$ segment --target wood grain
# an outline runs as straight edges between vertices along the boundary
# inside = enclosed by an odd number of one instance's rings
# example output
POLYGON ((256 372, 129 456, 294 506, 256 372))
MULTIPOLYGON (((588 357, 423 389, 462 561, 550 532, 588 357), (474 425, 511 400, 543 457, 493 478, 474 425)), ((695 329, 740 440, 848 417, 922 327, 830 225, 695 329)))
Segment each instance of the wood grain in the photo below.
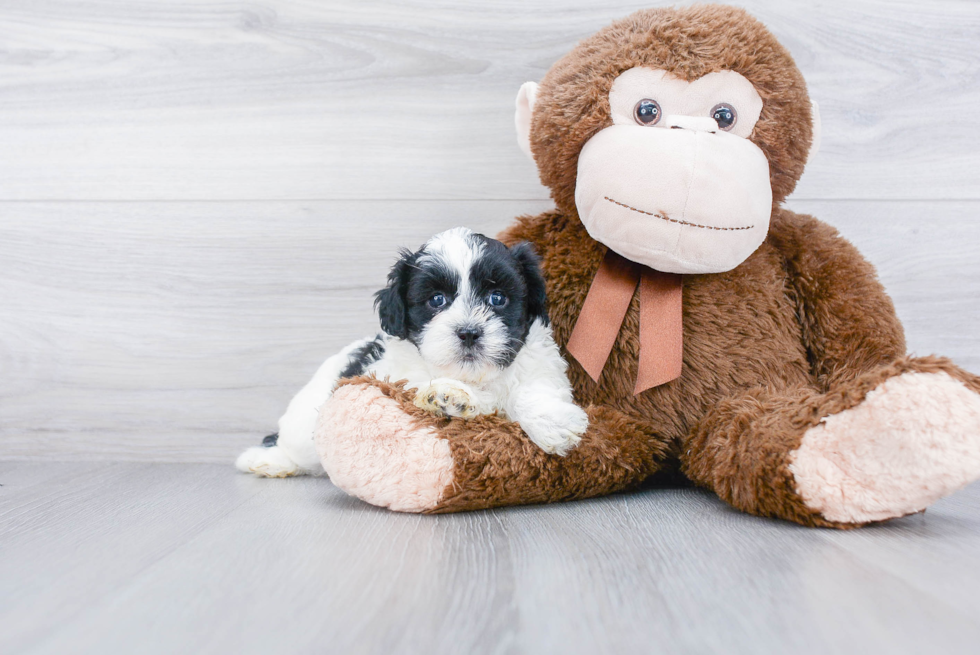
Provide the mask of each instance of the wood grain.
MULTIPOLYGON (((250 3, 177 0, 0 2, 0 199, 183 199, 545 199, 534 169, 516 147, 512 105, 521 82, 540 79, 549 66, 580 39, 637 8, 670 2, 569 0, 507 0, 493 3, 434 0, 358 1, 262 0, 250 3)), ((823 147, 798 189, 798 198, 979 199, 980 137, 972 122, 980 94, 980 4, 958 0, 878 0, 807 3, 749 0, 741 3, 767 23, 795 56, 823 113, 823 147)))
MULTIPOLYGON (((226 461, 272 429, 288 401, 324 358, 352 340, 378 330, 370 297, 382 284, 399 246, 417 247, 431 234, 461 223, 493 235, 519 214, 543 211, 548 202, 467 201, 147 203, 11 203, 0 227, 0 370, 0 458, 58 457, 171 461, 226 461)), ((837 226, 876 264, 905 324, 911 351, 949 355, 971 371, 980 373, 980 347, 974 327, 980 322, 980 264, 975 245, 980 237, 979 202, 810 202, 792 204, 837 226)))
POLYGON ((436 653, 774 653, 974 653, 979 635, 980 486, 975 485, 917 515, 856 532, 822 532, 734 512, 707 492, 693 489, 660 489, 567 504, 440 516, 399 515, 370 507, 343 494, 325 479, 259 480, 219 465, 76 464, 39 484, 27 484, 32 475, 44 480, 49 463, 0 463, 0 582, 0 651, 12 653, 436 653), (32 524, 8 516, 43 516, 32 524))
MULTIPOLYGON (((56 457, 223 461, 272 427, 286 402, 328 353, 376 328, 370 303, 398 246, 418 244, 439 229, 462 223, 493 234, 519 214, 549 207, 532 166, 513 145, 512 98, 521 81, 536 79, 581 37, 647 3, 509 0, 491 5, 434 0, 234 3, 131 0, 53 1, 42 3, 0 2, 0 400, 0 458, 56 457)), ((955 198, 980 199, 978 132, 962 128, 978 100, 980 4, 952 1, 788 4, 769 0, 746 2, 794 53, 822 107, 826 138, 792 203, 840 226, 879 267, 906 326, 912 351, 948 354, 972 371, 980 371, 976 242, 979 203, 955 198)))
POLYGON ((73 462, 70 466, 46 463, 28 468, 21 464, 4 464, 0 470, 0 541, 4 555, 0 560, 0 576, 2 580, 0 652, 22 652, 31 645, 44 640, 63 623, 69 623, 107 596, 113 597, 147 567, 160 560, 259 490, 238 490, 242 479, 193 465, 183 467, 128 464, 73 462), (26 471, 34 475, 33 483, 24 481, 26 471))

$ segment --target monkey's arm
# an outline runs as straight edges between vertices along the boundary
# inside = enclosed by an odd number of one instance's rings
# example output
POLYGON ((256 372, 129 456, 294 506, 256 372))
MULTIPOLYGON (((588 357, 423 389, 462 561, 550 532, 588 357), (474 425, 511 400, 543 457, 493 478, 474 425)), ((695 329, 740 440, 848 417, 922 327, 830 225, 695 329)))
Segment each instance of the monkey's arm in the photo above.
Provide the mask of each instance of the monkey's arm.
POLYGON ((406 512, 452 512, 510 505, 552 502, 603 495, 634 487, 656 471, 666 456, 667 445, 649 426, 608 407, 588 408, 589 427, 579 444, 565 457, 546 454, 526 437, 518 424, 492 415, 469 419, 440 419, 415 407, 411 396, 402 387, 371 378, 344 380, 324 408, 316 432, 317 449, 334 485, 372 504, 406 512))
POLYGON ((878 280, 873 266, 862 257, 855 247, 839 235, 836 229, 810 216, 779 210, 773 217, 768 239, 785 257, 788 277, 787 292, 795 296, 803 339, 818 388, 825 391, 839 383, 850 380, 862 373, 890 363, 903 356, 906 350, 903 330, 891 300, 878 280))

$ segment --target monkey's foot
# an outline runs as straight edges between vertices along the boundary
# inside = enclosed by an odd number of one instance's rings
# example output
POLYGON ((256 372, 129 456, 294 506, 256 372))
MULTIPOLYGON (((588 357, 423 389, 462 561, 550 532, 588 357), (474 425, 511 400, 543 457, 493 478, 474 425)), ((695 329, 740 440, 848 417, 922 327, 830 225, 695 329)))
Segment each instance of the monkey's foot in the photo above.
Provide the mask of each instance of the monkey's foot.
POLYGON ((457 417, 467 419, 476 416, 478 412, 473 394, 466 385, 457 381, 446 379, 439 379, 433 381, 429 386, 418 391, 415 400, 415 406, 438 416, 457 417))
POLYGON ((417 417, 410 414, 413 408, 387 395, 377 386, 362 383, 341 385, 321 409, 315 433, 317 451, 332 482, 342 490, 371 504, 405 512, 422 512, 436 507, 452 486, 454 465, 448 441, 439 437, 433 427, 422 424, 417 417))
POLYGON ((790 470, 794 475, 798 492, 808 507, 818 511, 828 520, 846 523, 863 523, 888 519, 921 511, 937 500, 980 478, 980 396, 946 373, 909 372, 890 378, 869 393, 861 404, 825 419, 805 433, 799 448, 790 454, 790 470))

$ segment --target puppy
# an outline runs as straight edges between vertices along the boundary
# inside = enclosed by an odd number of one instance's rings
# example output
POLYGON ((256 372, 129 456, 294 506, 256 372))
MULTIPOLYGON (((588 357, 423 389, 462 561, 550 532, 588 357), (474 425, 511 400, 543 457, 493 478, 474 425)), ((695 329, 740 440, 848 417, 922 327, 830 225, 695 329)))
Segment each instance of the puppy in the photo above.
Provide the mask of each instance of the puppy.
POLYGON ((547 452, 563 456, 578 443, 588 424, 586 413, 574 404, 565 364, 553 339, 548 319, 546 294, 537 256, 530 245, 522 242, 509 249, 500 242, 464 228, 456 228, 436 235, 415 253, 404 250, 388 276, 387 286, 376 294, 375 302, 383 333, 354 343, 323 363, 312 379, 292 400, 279 422, 279 432, 264 439, 263 446, 247 449, 235 462, 238 469, 262 476, 279 477, 324 472, 314 449, 313 435, 319 409, 334 391, 338 380, 365 374, 394 381, 406 380, 406 388, 417 390, 415 404, 439 416, 467 418, 495 412, 519 423, 531 441, 547 452))

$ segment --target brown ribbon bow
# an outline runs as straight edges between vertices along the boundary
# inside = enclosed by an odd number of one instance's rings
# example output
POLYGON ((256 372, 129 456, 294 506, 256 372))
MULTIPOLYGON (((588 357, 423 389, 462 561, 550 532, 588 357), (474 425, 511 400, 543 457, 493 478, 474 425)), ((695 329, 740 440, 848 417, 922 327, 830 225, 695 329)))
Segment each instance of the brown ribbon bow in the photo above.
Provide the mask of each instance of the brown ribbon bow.
POLYGON ((610 250, 606 255, 590 287, 580 314, 567 345, 568 352, 580 363, 593 380, 597 382, 612 349, 635 291, 639 284, 640 307, 639 363, 634 395, 680 377, 682 364, 682 275, 659 272, 626 259, 610 250))

